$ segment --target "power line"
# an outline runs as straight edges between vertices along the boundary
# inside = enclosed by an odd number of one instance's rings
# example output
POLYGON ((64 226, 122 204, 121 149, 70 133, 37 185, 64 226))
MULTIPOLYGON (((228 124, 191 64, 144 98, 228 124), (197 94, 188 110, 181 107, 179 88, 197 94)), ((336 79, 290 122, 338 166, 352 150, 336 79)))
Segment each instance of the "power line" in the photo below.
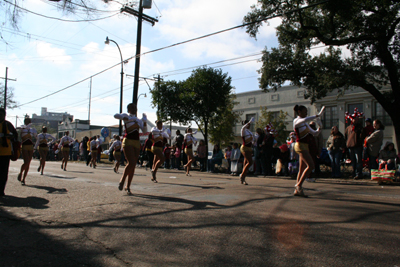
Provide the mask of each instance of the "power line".
POLYGON ((53 17, 52 17, 34 12, 27 9, 21 7, 17 5, 6 0, 3 1, 18 8, 29 13, 46 18, 51 19, 67 22, 83 22, 96 21, 105 19, 118 15, 120 12, 117 13, 112 15, 100 18, 94 19, 76 20, 67 20, 59 18, 53 17))
MULTIPOLYGON (((202 39, 229 31, 247 26, 256 23, 271 19, 282 16, 282 15, 291 13, 309 8, 324 3, 328 2, 330 0, 325 0, 327 1, 323 1, 303 7, 292 10, 278 14, 267 17, 254 22, 247 23, 229 28, 223 30, 208 34, 195 38, 180 42, 167 46, 156 49, 143 53, 139 55, 136 55, 122 61, 130 60, 134 58, 149 54, 177 46, 198 40, 202 39)), ((20 105, 18 107, 28 104, 32 103, 65 90, 85 81, 104 72, 117 66, 121 64, 120 62, 95 74, 71 85, 59 90, 40 98, 31 101, 20 105)), ((3 0, 5 1, 9 3, 7 0, 3 0)))

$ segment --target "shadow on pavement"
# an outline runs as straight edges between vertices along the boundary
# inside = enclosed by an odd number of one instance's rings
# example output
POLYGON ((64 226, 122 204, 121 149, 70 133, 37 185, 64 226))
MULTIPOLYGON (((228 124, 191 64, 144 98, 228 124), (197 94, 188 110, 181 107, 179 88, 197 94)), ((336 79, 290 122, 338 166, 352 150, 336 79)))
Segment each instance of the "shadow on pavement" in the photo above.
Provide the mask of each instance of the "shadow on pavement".
POLYGON ((48 191, 47 193, 49 194, 54 193, 63 194, 68 192, 67 189, 63 188, 60 189, 52 187, 46 186, 31 185, 27 185, 27 187, 30 187, 38 189, 46 190, 48 191))
POLYGON ((192 187, 204 189, 226 189, 218 186, 200 186, 185 184, 169 183, 163 182, 160 184, 166 184, 178 186, 188 187, 192 187))
POLYGON ((51 178, 64 179, 75 179, 78 177, 68 177, 56 175, 48 175, 44 174, 44 176, 51 177, 51 178))
MULTIPOLYGON (((0 266, 4 267, 19 266, 64 266, 68 267, 83 266, 101 266, 101 262, 96 261, 95 257, 104 252, 96 250, 91 246, 79 246, 79 248, 70 248, 69 246, 46 235, 40 232, 46 227, 17 217, 6 211, 0 205, 0 220, 1 226, 0 230, 1 240, 0 244, 1 258, 0 266)), ((44 199, 34 198, 34 201, 29 197, 25 199, 9 196, 4 200, 14 206, 21 206, 23 201, 24 203, 41 202, 36 204, 36 209, 48 202, 44 199)))
POLYGON ((25 198, 22 198, 8 195, 0 199, 0 207, 4 206, 11 207, 27 207, 35 209, 46 209, 48 208, 47 204, 50 202, 48 200, 43 198, 30 196, 25 198))

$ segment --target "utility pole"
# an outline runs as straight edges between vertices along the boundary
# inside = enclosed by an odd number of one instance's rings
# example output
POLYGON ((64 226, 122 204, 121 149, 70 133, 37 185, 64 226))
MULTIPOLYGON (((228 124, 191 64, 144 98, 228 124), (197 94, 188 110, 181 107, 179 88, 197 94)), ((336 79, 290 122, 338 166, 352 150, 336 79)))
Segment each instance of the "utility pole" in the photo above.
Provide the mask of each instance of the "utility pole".
POLYGON ((6 69, 5 78, 1 77, 0 78, 5 79, 4 95, 4 108, 6 111, 7 95, 7 84, 8 80, 16 81, 16 79, 9 79, 8 76, 8 67, 6 67, 6 69))
POLYGON ((158 22, 158 20, 147 15, 143 14, 143 9, 146 8, 151 8, 151 1, 147 0, 139 0, 139 10, 137 11, 125 5, 122 9, 121 7, 121 12, 126 12, 133 15, 138 17, 137 38, 136 46, 135 67, 134 79, 133 92, 133 97, 132 102, 136 104, 137 104, 138 96, 139 77, 140 63, 141 43, 142 27, 142 21, 144 20, 150 22, 154 27, 155 22, 158 22), (145 1, 145 5, 144 6, 143 1, 145 1))
POLYGON ((91 98, 92 82, 92 77, 90 77, 90 84, 89 99, 89 107, 88 116, 89 126, 90 124, 90 118, 91 102, 91 98))

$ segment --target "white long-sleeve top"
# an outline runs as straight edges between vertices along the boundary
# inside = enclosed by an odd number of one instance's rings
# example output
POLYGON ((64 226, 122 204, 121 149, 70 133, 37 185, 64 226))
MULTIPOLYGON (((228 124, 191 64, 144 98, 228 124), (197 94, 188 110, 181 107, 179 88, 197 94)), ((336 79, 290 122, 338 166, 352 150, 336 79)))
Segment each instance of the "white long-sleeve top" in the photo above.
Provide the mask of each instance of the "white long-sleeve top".
POLYGON ((160 130, 156 127, 154 127, 151 129, 152 135, 152 137, 154 141, 153 144, 153 146, 163 146, 163 139, 165 138, 170 139, 170 136, 165 132, 164 131, 165 129, 160 130))
POLYGON ((102 144, 101 140, 97 139, 96 140, 92 140, 90 143, 90 148, 91 152, 93 150, 97 150, 98 147, 102 144))
POLYGON ((34 148, 35 148, 36 150, 39 145, 44 145, 48 146, 53 143, 56 139, 51 135, 46 133, 41 133, 37 135, 37 140, 34 148), (51 140, 49 143, 48 140, 51 139, 51 140))
POLYGON ((145 128, 144 123, 145 122, 147 122, 147 119, 144 115, 142 119, 137 118, 134 114, 121 113, 121 114, 118 113, 114 115, 114 118, 124 121, 125 127, 127 134, 128 134, 132 133, 136 131, 138 132, 140 127, 143 133, 146 133, 147 131, 147 125, 145 128))
POLYGON ((74 139, 69 136, 66 135, 62 137, 59 144, 62 146, 70 146, 74 141, 74 139))
POLYGON ((184 140, 186 144, 187 147, 189 147, 193 145, 193 144, 196 145, 197 143, 197 139, 194 137, 193 137, 191 133, 186 133, 184 136, 184 140))
POLYGON ((319 117, 315 116, 311 116, 303 118, 302 119, 299 115, 298 117, 294 119, 293 124, 294 129, 297 135, 298 134, 299 134, 298 138, 300 139, 304 138, 307 134, 313 134, 311 135, 316 136, 320 133, 320 129, 319 129, 316 131, 314 130, 310 127, 308 122, 309 122, 319 117), (297 128, 297 132, 296 130, 297 128))
POLYGON ((122 142, 119 140, 115 140, 110 147, 109 150, 115 149, 115 151, 120 151, 121 149, 122 142))
POLYGON ((37 132, 35 128, 31 128, 31 123, 27 125, 22 125, 21 128, 21 136, 22 144, 27 143, 25 142, 32 143, 33 145, 32 137, 36 137, 37 136, 37 132))
POLYGON ((248 129, 247 128, 248 124, 249 126, 251 122, 249 122, 244 125, 243 126, 241 130, 241 134, 243 141, 243 145, 247 146, 251 146, 251 145, 254 141, 254 136, 252 132, 248 129))

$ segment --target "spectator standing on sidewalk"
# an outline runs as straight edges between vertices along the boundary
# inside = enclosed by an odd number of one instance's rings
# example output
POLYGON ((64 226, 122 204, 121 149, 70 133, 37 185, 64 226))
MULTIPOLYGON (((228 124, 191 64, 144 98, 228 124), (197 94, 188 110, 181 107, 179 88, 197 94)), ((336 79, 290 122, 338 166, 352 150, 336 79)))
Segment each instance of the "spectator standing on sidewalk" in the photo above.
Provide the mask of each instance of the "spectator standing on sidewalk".
POLYGON ((376 120, 373 122, 373 126, 375 130, 370 136, 366 138, 366 142, 368 150, 369 160, 369 169, 378 169, 378 165, 377 160, 383 141, 384 133, 383 135, 384 126, 380 120, 376 120))
POLYGON ((327 141, 326 148, 327 146, 328 153, 331 161, 332 175, 333 178, 339 178, 343 175, 341 175, 340 166, 340 161, 342 157, 346 144, 343 134, 339 131, 337 126, 333 126, 331 130, 331 133, 327 141))
POLYGON ((200 163, 200 171, 202 172, 206 171, 206 166, 207 154, 207 149, 205 145, 204 140, 200 140, 199 142, 199 146, 197 147, 198 159, 200 163))
POLYGON ((358 117, 363 115, 356 110, 354 114, 346 117, 346 121, 350 118, 351 124, 346 128, 345 132, 346 146, 348 148, 353 169, 352 176, 356 179, 360 179, 363 177, 362 170, 363 165, 362 161, 363 143, 364 138, 363 133, 363 128, 358 117))

